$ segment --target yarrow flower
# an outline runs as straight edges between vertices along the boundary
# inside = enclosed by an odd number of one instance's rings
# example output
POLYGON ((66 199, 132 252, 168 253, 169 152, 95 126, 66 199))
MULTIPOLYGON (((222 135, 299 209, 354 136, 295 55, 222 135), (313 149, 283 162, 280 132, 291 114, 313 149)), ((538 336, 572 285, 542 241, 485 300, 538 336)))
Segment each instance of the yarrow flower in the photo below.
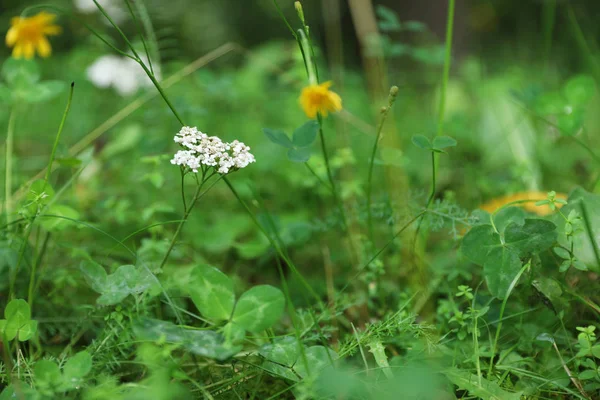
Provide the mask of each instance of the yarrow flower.
POLYGON ((36 52, 42 57, 48 57, 51 53, 51 46, 46 36, 60 34, 61 30, 60 26, 53 24, 56 15, 45 12, 41 12, 31 17, 13 17, 11 20, 11 26, 6 35, 6 45, 13 48, 12 56, 15 58, 21 58, 32 59, 36 52))
POLYGON ((342 110, 342 101, 340 95, 328 89, 333 85, 331 81, 320 84, 312 84, 304 88, 301 93, 300 99, 300 103, 306 115, 312 119, 316 118, 318 112, 323 116, 327 116, 328 112, 336 112, 342 110))
POLYGON ((230 143, 224 142, 219 138, 215 136, 210 136, 201 132, 195 127, 184 126, 174 137, 174 141, 182 146, 186 150, 179 150, 171 161, 171 164, 183 166, 187 167, 195 173, 204 166, 215 168, 218 173, 223 174, 227 174, 247 166, 255 161, 254 156, 249 152, 250 147, 237 140, 230 143))

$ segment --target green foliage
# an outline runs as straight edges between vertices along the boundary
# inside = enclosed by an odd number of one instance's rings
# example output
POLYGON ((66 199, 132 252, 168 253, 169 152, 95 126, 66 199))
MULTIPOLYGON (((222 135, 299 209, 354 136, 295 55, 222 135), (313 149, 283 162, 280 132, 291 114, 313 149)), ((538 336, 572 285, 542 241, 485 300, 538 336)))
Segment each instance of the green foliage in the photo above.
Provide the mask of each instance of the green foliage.
POLYGON ((113 273, 108 275, 102 266, 92 261, 86 261, 81 264, 80 268, 86 280, 93 290, 101 294, 96 303, 103 306, 118 304, 124 300, 127 296, 140 294, 157 285, 156 279, 149 270, 143 267, 138 267, 131 265, 122 265, 113 273))
POLYGON ((4 312, 5 319, 0 320, 0 332, 3 341, 10 341, 16 338, 22 342, 29 340, 35 335, 38 325, 37 321, 31 319, 31 309, 28 303, 22 299, 16 299, 9 302, 6 306, 4 312))
POLYGON ((469 231, 463 240, 461 247, 463 254, 472 261, 483 266, 483 272, 490 292, 496 297, 502 299, 506 294, 510 285, 522 266, 521 259, 547 250, 555 243, 557 238, 556 225, 552 222, 540 219, 525 219, 523 223, 511 222, 507 225, 502 237, 495 226, 486 224, 478 226, 469 231))
POLYGON ((302 163, 307 162, 310 158, 312 153, 310 148, 316 139, 319 129, 319 124, 316 120, 311 120, 294 130, 291 141, 285 132, 279 130, 275 130, 267 128, 263 128, 263 131, 268 139, 272 142, 287 149, 287 156, 290 161, 302 163))
MULTIPOLYGON (((85 400, 274 399, 594 399, 600 396, 600 346, 598 339, 600 249, 599 140, 597 55, 589 33, 595 16, 582 4, 502 5, 501 22, 542 10, 539 31, 512 43, 496 28, 498 9, 477 5, 460 5, 470 17, 472 49, 451 47, 461 42, 449 27, 404 20, 403 4, 374 7, 380 33, 360 38, 363 55, 386 74, 379 83, 328 35, 325 48, 320 33, 331 31, 314 18, 319 5, 265 2, 241 8, 232 0, 198 4, 185 0, 173 7, 157 2, 123 2, 105 10, 119 26, 117 30, 102 12, 86 13, 82 26, 57 18, 64 34, 51 37, 53 57, 34 61, 4 57, 0 72, 0 123, 4 128, 2 173, 4 185, 0 206, 0 291, 5 319, 0 320, 0 400, 81 399, 85 400), (250 146, 257 163, 223 173, 207 163, 197 170, 169 163, 180 146, 171 139, 184 123, 231 143, 236 138, 250 146), (304 85, 330 80, 343 101, 343 110, 308 122, 297 99, 304 85), (64 81, 77 81, 71 109, 65 110, 64 81), (259 23, 256 33, 236 37, 235 23, 259 23), (396 84, 387 103, 377 98, 383 81, 396 84), (272 22, 283 15, 297 38, 272 22), (197 22, 212 34, 195 41, 197 22), (250 37, 261 34, 260 45, 252 45, 250 37), (124 68, 96 68, 104 62, 124 68), (105 42, 85 29, 93 28, 105 42)), ((35 0, 25 0, 6 9, 4 33, 11 16, 31 17, 37 12, 35 0)), ((345 34, 343 48, 359 45, 345 34)), ((76 4, 69 13, 83 18, 76 4)))

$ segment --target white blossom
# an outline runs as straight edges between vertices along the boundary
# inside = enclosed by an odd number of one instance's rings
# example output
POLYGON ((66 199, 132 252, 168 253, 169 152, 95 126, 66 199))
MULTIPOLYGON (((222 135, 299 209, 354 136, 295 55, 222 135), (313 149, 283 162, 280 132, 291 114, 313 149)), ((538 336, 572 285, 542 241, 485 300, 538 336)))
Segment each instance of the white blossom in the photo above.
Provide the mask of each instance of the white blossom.
MULTIPOLYGON (((111 55, 106 55, 97 59, 86 71, 88 79, 97 87, 106 88, 113 87, 121 96, 127 96, 135 93, 141 87, 147 87, 152 86, 152 82, 138 63, 130 58, 111 55)), ((160 72, 155 67, 155 76, 160 80, 160 72)))
POLYGON ((201 132, 195 127, 184 126, 174 137, 174 141, 182 146, 186 150, 179 150, 170 162, 175 165, 186 166, 194 172, 198 172, 202 165, 209 167, 214 167, 219 174, 226 174, 245 167, 251 163, 255 162, 255 158, 250 152, 250 147, 237 140, 230 143, 224 142, 219 138, 215 136, 210 136, 201 132))
MULTIPOLYGON (((117 24, 124 21, 127 17, 127 13, 124 8, 122 8, 120 4, 121 2, 117 0, 96 0, 98 3, 111 18, 117 24)), ((90 14, 100 11, 96 5, 93 0, 74 0, 74 4, 76 9, 80 12, 84 14, 90 14)), ((105 23, 110 24, 109 20, 105 20, 105 23)))

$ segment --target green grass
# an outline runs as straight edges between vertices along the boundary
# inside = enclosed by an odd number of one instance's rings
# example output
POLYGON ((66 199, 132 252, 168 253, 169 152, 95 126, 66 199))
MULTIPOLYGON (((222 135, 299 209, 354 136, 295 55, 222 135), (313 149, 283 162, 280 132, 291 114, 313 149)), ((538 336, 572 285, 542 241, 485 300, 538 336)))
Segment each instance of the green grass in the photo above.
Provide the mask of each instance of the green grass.
MULTIPOLYGON (((343 26, 320 26, 312 4, 302 10, 275 0, 247 16, 279 24, 287 38, 249 47, 225 42, 198 56, 175 51, 183 42, 164 42, 178 27, 168 27, 169 14, 155 2, 123 2, 124 21, 118 21, 107 7, 87 16, 57 1, 49 10, 62 13, 59 23, 70 31, 72 46, 45 59, 3 61, 0 84, 0 124, 6 132, 1 173, 4 179, 0 226, 0 399, 421 399, 454 398, 509 399, 594 399, 600 395, 600 346, 597 341, 600 208, 597 139, 598 120, 597 55, 589 9, 552 2, 543 3, 541 31, 512 48, 510 44, 460 56, 456 41, 464 14, 449 1, 441 40, 423 22, 407 21, 386 7, 374 8, 382 42, 361 52, 365 65, 330 66, 336 50, 327 47, 320 28, 335 30, 343 26), (185 123, 229 143, 237 139, 250 146, 256 162, 223 174, 204 164, 196 171, 169 163, 181 146, 172 140, 185 123), (121 96, 114 88, 95 88, 85 70, 106 54, 127 55, 145 81, 135 93, 121 96), (298 102, 302 87, 338 78, 332 89, 342 97, 344 109, 309 121, 298 102), (500 56, 538 45, 535 61, 500 56), (385 63, 383 79, 391 88, 373 80, 371 61, 385 63), (582 63, 569 63, 575 53, 582 63)), ((504 18, 516 9, 506 6, 504 18)))

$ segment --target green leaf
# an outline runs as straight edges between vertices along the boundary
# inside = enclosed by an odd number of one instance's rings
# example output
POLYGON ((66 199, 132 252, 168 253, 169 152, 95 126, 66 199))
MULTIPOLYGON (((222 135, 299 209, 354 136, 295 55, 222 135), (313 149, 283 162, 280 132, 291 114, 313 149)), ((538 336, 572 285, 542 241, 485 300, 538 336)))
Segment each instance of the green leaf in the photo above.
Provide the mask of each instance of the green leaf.
POLYGON ((277 288, 267 285, 260 285, 250 289, 243 293, 236 305, 232 320, 252 333, 258 333, 270 327, 279 320, 284 311, 285 301, 283 293, 277 288))
POLYGON ((303 163, 308 161, 310 159, 311 155, 311 149, 306 147, 304 148, 293 148, 289 149, 287 154, 288 158, 290 161, 303 163))
POLYGON ((292 141, 294 146, 299 148, 311 146, 316 139, 319 128, 319 124, 316 120, 312 120, 307 122, 293 132, 292 141))
POLYGON ((195 305, 203 316, 214 321, 225 320, 230 318, 234 307, 235 299, 232 280, 226 275, 218 269, 208 265, 197 265, 190 274, 191 280, 188 290, 190 296, 195 305))
POLYGON ((40 360, 35 364, 34 369, 34 373, 37 384, 42 384, 45 386, 53 386, 62 381, 63 378, 57 364, 51 361, 47 360, 40 360))
POLYGON ((506 207, 497 212, 494 216, 494 224, 498 232, 504 233, 505 229, 509 224, 513 222, 519 225, 523 225, 525 222, 526 212, 522 208, 518 207, 506 207))
POLYGON ((229 358, 241 350, 242 346, 234 346, 226 345, 224 337, 216 332, 208 330, 192 330, 167 322, 148 318, 144 318, 137 321, 134 325, 134 332, 138 339, 159 342, 164 342, 181 345, 186 350, 194 354, 219 360, 224 360, 229 358))
POLYGON ((430 141, 426 136, 422 135, 414 135, 411 140, 414 145, 422 149, 432 150, 432 145, 430 141))
POLYGON ((425 24, 419 21, 407 21, 402 24, 402 29, 406 31, 417 32, 423 32, 427 30, 427 28, 425 24))
POLYGON ((276 130, 267 128, 263 128, 264 133, 270 141, 274 143, 289 149, 293 148, 293 144, 289 137, 288 137, 286 133, 280 130, 276 130))
MULTIPOLYGON (((567 237, 565 230, 565 222, 562 216, 557 214, 551 218, 558 227, 558 242, 562 247, 571 248, 571 237, 573 240, 573 252, 581 262, 592 270, 596 272, 600 270, 600 266, 597 261, 594 252, 593 245, 582 223, 574 236, 567 237)), ((581 201, 585 204, 592 232, 592 237, 596 238, 600 238, 600 196, 588 192, 581 188, 577 188, 569 195, 568 204, 561 209, 562 215, 568 215, 574 211, 581 213, 581 201)), ((597 244, 600 245, 600 242, 596 239, 597 244)))
POLYGON ((69 359, 64 366, 63 371, 65 386, 70 389, 74 389, 78 387, 83 383, 83 379, 92 369, 92 356, 86 351, 81 351, 69 359))
POLYGON ((393 10, 382 5, 378 5, 376 8, 376 13, 379 18, 378 25, 380 30, 385 32, 389 32, 398 31, 402 28, 399 20, 396 14, 393 10))
POLYGON ((262 346, 259 352, 265 359, 263 366, 266 370, 275 375, 294 381, 299 381, 298 375, 293 372, 293 368, 297 361, 299 356, 298 342, 295 337, 287 336, 282 338, 276 339, 273 343, 267 344, 262 346))
POLYGON ((302 377, 315 376, 326 367, 331 365, 331 360, 335 360, 339 357, 334 351, 323 346, 313 346, 306 349, 306 356, 308 367, 304 362, 302 357, 299 356, 294 369, 302 377))
POLYGON ((40 70, 37 63, 31 60, 11 58, 13 57, 7 59, 2 66, 1 74, 10 86, 14 87, 26 84, 32 84, 36 82, 40 79, 40 70))
POLYGON ((22 342, 26 341, 30 339, 34 336, 37 331, 38 325, 37 321, 31 320, 23 324, 20 329, 19 328, 18 337, 17 335, 18 340, 22 342))
POLYGON ((30 307, 26 301, 22 299, 14 299, 7 304, 4 314, 6 319, 10 321, 13 319, 24 322, 31 320, 31 311, 30 307))
POLYGON ((80 269, 83 274, 86 281, 91 287, 95 291, 102 294, 106 287, 107 283, 107 274, 104 268, 100 265, 92 261, 85 261, 80 265, 80 269))
POLYGON ((541 277, 531 282, 534 288, 542 298, 543 303, 556 313, 556 307, 562 294, 562 290, 559 284, 554 280, 549 278, 541 277))
POLYGON ((553 249, 554 253, 562 259, 565 260, 569 260, 571 259, 571 255, 569 251, 561 247, 554 247, 553 249))
POLYGON ((488 253, 493 249, 501 245, 500 237, 494 230, 492 226, 487 224, 473 227, 465 236, 462 241, 461 248, 463 254, 470 260, 479 265, 483 265, 486 261, 488 253))
POLYGON ((497 383, 489 381, 483 377, 481 377, 481 385, 478 384, 479 380, 478 376, 466 371, 462 371, 455 368, 444 371, 447 378, 460 389, 467 390, 469 394, 483 400, 520 400, 523 393, 522 391, 516 392, 515 393, 509 392, 499 386, 497 383))
POLYGON ((505 243, 512 248, 517 250, 521 256, 541 252, 549 248, 556 242, 557 238, 556 225, 550 221, 539 219, 525 219, 525 223, 522 226, 514 222, 507 226, 504 233, 505 239, 505 243))
POLYGON ((26 301, 22 299, 16 299, 9 302, 4 311, 5 318, 0 325, 3 333, 7 340, 12 340, 17 337, 19 341, 25 341, 30 339, 34 335, 37 330, 37 322, 31 320, 31 311, 30 307, 26 301))
POLYGON ((578 378, 581 380, 587 380, 594 379, 598 378, 598 372, 594 370, 585 370, 580 373, 579 372, 578 378))
POLYGON ((491 294, 502 300, 506 295, 509 287, 515 277, 518 273, 522 266, 518 253, 510 247, 505 246, 495 248, 490 251, 486 259, 483 272, 487 283, 488 288, 491 294))
POLYGON ((600 345, 596 345, 592 347, 591 350, 592 355, 597 358, 600 358, 600 345))
POLYGON ((49 216, 42 218, 40 223, 43 228, 50 232, 58 232, 68 228, 74 226, 74 222, 61 218, 56 217, 63 217, 75 220, 79 219, 80 215, 75 209, 64 205, 56 204, 52 204, 45 210, 44 214, 48 214, 49 216))
POLYGON ((433 149, 440 150, 442 150, 449 147, 453 147, 457 145, 457 141, 451 137, 447 136, 436 136, 433 141, 432 145, 433 149))
POLYGON ((50 100, 58 95, 66 89, 66 83, 59 81, 45 81, 23 87, 15 94, 23 101, 27 103, 38 103, 50 100))
POLYGON ((222 333, 225 339, 226 344, 231 344, 229 345, 237 344, 244 340, 246 332, 242 327, 235 323, 229 321, 222 329, 222 333))
POLYGON ((586 75, 579 75, 569 79, 564 88, 564 93, 569 103, 575 106, 586 105, 594 95, 596 86, 593 77, 586 75))

